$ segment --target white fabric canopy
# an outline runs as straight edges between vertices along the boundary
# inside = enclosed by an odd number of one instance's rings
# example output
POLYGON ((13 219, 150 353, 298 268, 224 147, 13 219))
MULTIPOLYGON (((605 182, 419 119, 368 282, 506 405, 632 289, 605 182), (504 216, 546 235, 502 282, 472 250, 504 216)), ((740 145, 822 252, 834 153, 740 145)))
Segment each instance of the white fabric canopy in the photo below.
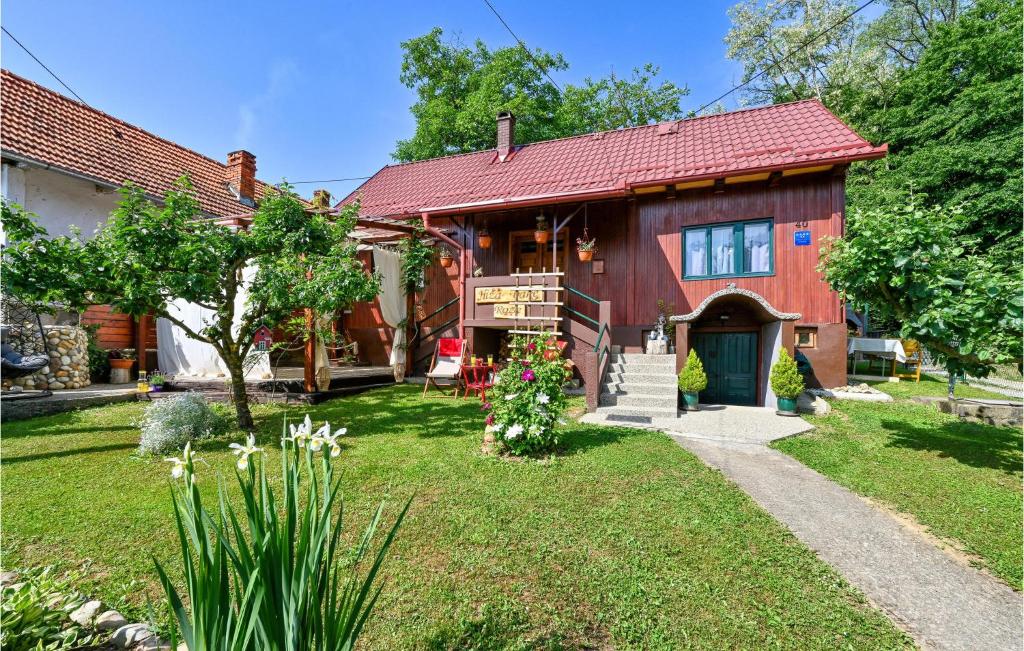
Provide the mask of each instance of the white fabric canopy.
POLYGON ((389 327, 394 328, 393 343, 390 355, 390 365, 394 366, 399 363, 404 363, 404 348, 406 336, 405 328, 398 327, 400 323, 406 319, 407 313, 407 303, 401 277, 401 257, 399 253, 376 246, 373 249, 374 266, 381 276, 381 291, 378 298, 381 309, 382 317, 389 327))
MULTIPOLYGON (((177 325, 165 318, 157 318, 158 367, 165 375, 200 377, 226 377, 230 374, 223 361, 212 345, 192 339, 177 325)), ((181 299, 176 299, 168 305, 168 313, 198 333, 216 318, 215 312, 181 299)), ((255 274, 255 268, 246 268, 243 272, 243 285, 235 300, 235 317, 232 330, 238 332, 248 295, 245 287, 255 274)), ((254 353, 259 356, 258 361, 246 374, 246 379, 268 379, 272 377, 269 352, 254 353)))

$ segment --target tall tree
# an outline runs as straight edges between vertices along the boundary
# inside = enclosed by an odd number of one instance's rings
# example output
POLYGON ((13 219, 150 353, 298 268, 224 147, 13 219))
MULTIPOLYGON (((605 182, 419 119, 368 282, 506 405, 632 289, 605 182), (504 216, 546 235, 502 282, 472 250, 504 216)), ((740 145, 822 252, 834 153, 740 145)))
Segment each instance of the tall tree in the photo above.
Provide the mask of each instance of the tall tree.
POLYGON ((240 428, 253 428, 243 370, 257 329, 264 324, 272 327, 286 321, 297 309, 310 308, 321 314, 333 314, 357 301, 372 300, 380 288, 377 279, 367 273, 356 257, 356 244, 349 238, 359 206, 350 206, 337 215, 309 211, 287 186, 269 191, 260 202, 247 229, 235 229, 204 218, 187 177, 181 179, 160 207, 147 200, 141 188, 130 184, 121 189, 122 201, 95 237, 84 241, 76 237, 49 238, 19 206, 3 203, 2 225, 9 238, 3 252, 3 289, 28 300, 56 302, 80 309, 93 304, 108 304, 119 312, 135 315, 154 313, 173 322, 192 338, 212 345, 230 373, 231 392, 240 428), (180 298, 213 311, 206 327, 192 328, 169 309, 169 302, 180 298))
POLYGON ((416 92, 417 100, 410 109, 416 120, 416 130, 412 137, 398 142, 393 156, 400 161, 411 161, 495 147, 495 115, 502 110, 512 111, 517 117, 516 138, 520 144, 602 130, 640 125, 682 117, 679 101, 689 91, 670 82, 657 82, 659 68, 649 64, 634 70, 630 78, 620 78, 613 74, 606 78, 588 79, 580 86, 567 84, 561 93, 547 75, 568 69, 568 64, 562 55, 516 46, 491 49, 478 39, 472 47, 445 40, 441 28, 435 28, 426 35, 403 42, 402 83, 416 92))
POLYGON ((861 166, 850 178, 850 204, 865 207, 907 202, 912 195, 916 201, 963 207, 967 220, 966 233, 977 235, 977 251, 996 255, 1002 268, 1018 268, 1022 256, 1020 202, 1022 194, 1022 101, 1022 16, 1020 0, 982 0, 952 21, 934 26, 928 46, 920 54, 917 64, 901 72, 895 92, 882 104, 876 103, 862 114, 861 132, 871 139, 890 143, 890 154, 882 165, 861 166))

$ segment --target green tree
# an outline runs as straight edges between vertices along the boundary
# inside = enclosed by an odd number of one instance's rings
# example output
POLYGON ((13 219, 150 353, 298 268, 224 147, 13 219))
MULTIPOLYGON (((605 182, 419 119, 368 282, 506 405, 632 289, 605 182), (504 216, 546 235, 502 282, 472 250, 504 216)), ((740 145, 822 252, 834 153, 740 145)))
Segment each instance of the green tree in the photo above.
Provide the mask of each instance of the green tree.
POLYGON ((566 70, 568 65, 563 56, 516 46, 491 49, 478 39, 472 47, 444 40, 441 28, 435 28, 426 35, 403 42, 402 83, 416 92, 417 98, 411 109, 416 121, 416 130, 412 137, 398 142, 393 156, 400 161, 410 161, 492 148, 496 145, 495 115, 502 110, 512 111, 517 117, 516 140, 521 144, 601 130, 640 125, 682 117, 679 101, 688 91, 669 82, 657 83, 658 68, 649 64, 634 70, 631 78, 625 79, 613 75, 599 80, 587 79, 581 86, 567 85, 562 93, 545 75, 566 70))
POLYGON ((376 278, 366 273, 356 257, 356 244, 348 237, 355 224, 358 205, 351 205, 336 215, 308 210, 288 186, 268 191, 259 204, 247 229, 230 228, 204 217, 189 181, 182 177, 160 207, 146 199, 142 188, 129 184, 121 189, 122 201, 96 236, 83 242, 78 236, 49 238, 20 207, 4 203, 2 219, 8 243, 3 252, 4 289, 29 300, 59 302, 77 310, 92 304, 108 304, 121 313, 136 315, 152 313, 172 321, 191 338, 213 345, 230 373, 232 398, 240 428, 253 428, 244 378, 244 363, 253 343, 253 334, 262 324, 274 325, 286 321, 297 309, 310 308, 321 314, 333 314, 357 301, 372 300, 380 288, 376 278), (168 311, 168 303, 181 298, 214 312, 205 328, 193 329, 168 311))
POLYGON ((962 210, 907 204, 853 211, 848 218, 846 235, 828 241, 822 250, 820 269, 833 289, 844 299, 857 304, 869 304, 881 319, 893 318, 901 324, 900 336, 917 340, 930 350, 938 363, 944 363, 952 376, 962 371, 984 378, 996 364, 1022 361, 1022 300, 1019 271, 1005 271, 987 255, 969 253, 976 248, 976 236, 969 233, 970 221, 962 210))
POLYGON ((1003 269, 1018 267, 1021 259, 1022 131, 1022 85, 1021 4, 1019 0, 982 0, 950 22, 936 25, 915 67, 903 71, 893 96, 864 113, 862 132, 872 140, 889 142, 891 152, 883 164, 859 166, 850 177, 850 203, 855 207, 894 205, 916 198, 917 202, 963 206, 968 222, 965 233, 977 235, 967 252, 989 252, 1003 269))

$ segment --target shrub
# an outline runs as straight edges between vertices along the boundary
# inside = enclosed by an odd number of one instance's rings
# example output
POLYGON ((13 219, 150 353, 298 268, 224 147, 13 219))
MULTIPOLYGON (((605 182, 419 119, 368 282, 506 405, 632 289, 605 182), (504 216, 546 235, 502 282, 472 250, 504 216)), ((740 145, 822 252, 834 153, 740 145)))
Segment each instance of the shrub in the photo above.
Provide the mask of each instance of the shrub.
POLYGON ((799 372, 795 361, 785 348, 780 348, 779 356, 772 368, 770 374, 770 381, 771 387, 776 396, 781 398, 794 399, 804 390, 804 379, 799 372))
POLYGON ((203 396, 196 392, 187 392, 156 400, 148 406, 140 424, 142 433, 139 449, 139 453, 166 454, 183 448, 186 443, 202 438, 219 435, 227 431, 229 427, 228 418, 214 411, 203 396))
POLYGON ((485 422, 488 430, 495 434, 503 449, 516 455, 531 454, 549 451, 558 444, 557 429, 566 401, 562 386, 571 374, 554 338, 541 336, 531 339, 517 337, 510 347, 511 362, 498 374, 489 403, 485 403, 484 408, 488 413, 485 422))
POLYGON ((706 388, 707 384, 707 377, 700 359, 697 355, 694 349, 691 348, 688 354, 687 360, 678 377, 678 386, 679 390, 685 393, 698 393, 706 388))
POLYGON ((16 582, 4 585, 0 593, 0 648, 12 651, 26 651, 40 649, 55 651, 85 647, 94 641, 91 635, 80 626, 70 619, 69 615, 86 600, 70 588, 74 576, 55 577, 50 567, 21 572, 16 582))
POLYGON ((408 501, 366 570, 362 571, 384 508, 381 503, 352 552, 341 549, 340 478, 334 476, 332 460, 342 452, 337 440, 346 430, 332 432, 328 423, 314 433, 308 416, 301 427, 291 426, 291 436, 282 437, 281 471, 281 482, 269 482, 254 436, 250 434, 245 444, 231 444, 238 459, 236 476, 242 495, 242 512, 237 514, 223 482, 218 485, 219 500, 211 515, 201 502, 190 445, 186 445, 182 459, 173 459, 172 478, 183 480, 172 488, 188 607, 159 562, 153 561, 185 643, 190 650, 209 649, 352 650, 383 588, 376 578, 386 554, 412 501, 408 501))
POLYGON ((108 381, 110 368, 108 351, 100 346, 98 342, 98 336, 99 324, 82 324, 82 327, 85 331, 87 335, 87 348, 89 364, 90 378, 92 382, 99 383, 108 381))

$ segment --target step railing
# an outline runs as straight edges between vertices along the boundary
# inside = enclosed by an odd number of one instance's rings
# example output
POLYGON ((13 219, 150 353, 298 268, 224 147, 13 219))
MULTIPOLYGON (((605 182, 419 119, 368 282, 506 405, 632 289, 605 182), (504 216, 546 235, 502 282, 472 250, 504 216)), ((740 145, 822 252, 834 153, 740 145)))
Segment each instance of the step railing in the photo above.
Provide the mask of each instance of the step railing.
POLYGON ((611 361, 613 347, 611 321, 611 302, 597 299, 567 285, 566 289, 569 294, 583 299, 586 303, 596 307, 597 315, 596 319, 568 306, 564 309, 575 319, 596 327, 596 338, 584 353, 584 362, 581 369, 585 385, 587 410, 593 413, 598 407, 606 373, 611 361))
MULTIPOLYGON (((459 319, 458 315, 433 328, 426 335, 422 335, 423 324, 428 320, 440 314, 453 305, 458 303, 460 297, 456 296, 446 303, 420 319, 414 321, 414 332, 409 345, 414 352, 414 356, 422 349, 422 345, 439 336, 453 325, 457 324, 459 319)), ((426 353, 414 358, 410 370, 411 374, 423 361, 429 361, 433 354, 433 346, 430 346, 426 353)))

